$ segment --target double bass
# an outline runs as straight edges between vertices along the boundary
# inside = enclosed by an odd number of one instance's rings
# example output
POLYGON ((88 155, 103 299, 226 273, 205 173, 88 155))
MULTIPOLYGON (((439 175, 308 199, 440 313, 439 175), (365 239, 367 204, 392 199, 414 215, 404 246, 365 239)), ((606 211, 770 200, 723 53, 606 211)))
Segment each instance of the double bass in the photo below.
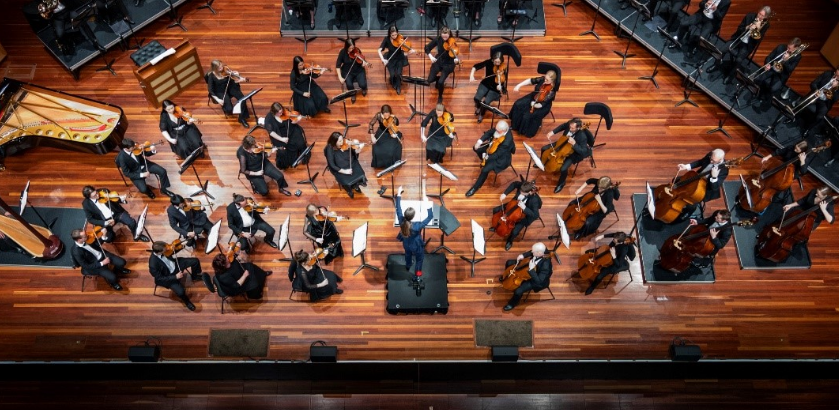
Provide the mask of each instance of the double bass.
MULTIPOLYGON (((659 262, 659 266, 674 273, 681 273, 687 270, 694 258, 698 258, 707 257, 711 255, 715 248, 710 236, 710 230, 706 225, 698 224, 693 226, 689 226, 680 234, 669 237, 664 243, 660 251, 661 258, 659 262)), ((718 231, 729 230, 736 226, 752 226, 757 222, 757 218, 741 220, 735 223, 730 223, 722 227, 718 228, 718 231)))
MULTIPOLYGON (((574 153, 573 145, 568 143, 569 137, 565 134, 556 140, 558 141, 552 143, 550 148, 542 152, 541 156, 541 160, 544 165, 546 172, 553 173, 558 173, 560 170, 566 158, 574 153)), ((582 124, 580 130, 588 129, 590 123, 587 122, 582 124)))
POLYGON ((562 214, 562 218, 565 222, 567 228, 572 231, 578 231, 583 227, 588 217, 600 211, 601 207, 595 197, 602 194, 611 189, 619 187, 620 182, 614 182, 605 190, 597 194, 593 192, 588 192, 579 199, 576 206, 568 206, 562 214))
MULTIPOLYGON (((653 192, 655 207, 655 219, 667 223, 673 222, 682 212, 685 206, 695 204, 702 201, 705 197, 707 181, 703 178, 711 173, 711 169, 707 169, 709 170, 699 173, 693 170, 689 171, 679 179, 674 179, 673 183, 669 184, 663 184, 656 187, 653 192)), ((738 166, 744 161, 745 157, 742 157, 723 162, 720 166, 730 168, 738 166)))
MULTIPOLYGON (((611 254, 611 248, 610 244, 605 244, 592 251, 588 251, 580 256, 578 260, 578 272, 581 278, 585 280, 590 280, 596 277, 600 273, 603 268, 608 267, 614 264, 614 260, 611 254)), ((627 236, 623 244, 634 244, 636 238, 627 236)))
MULTIPOLYGON (((817 203, 811 207, 807 209, 796 208, 784 214, 779 223, 766 226, 758 236, 757 243, 755 247, 756 255, 767 260, 778 263, 787 259, 795 246, 808 241, 816 218, 813 211, 819 211, 819 204, 817 203)), ((833 196, 824 200, 835 202, 839 196, 833 196)))

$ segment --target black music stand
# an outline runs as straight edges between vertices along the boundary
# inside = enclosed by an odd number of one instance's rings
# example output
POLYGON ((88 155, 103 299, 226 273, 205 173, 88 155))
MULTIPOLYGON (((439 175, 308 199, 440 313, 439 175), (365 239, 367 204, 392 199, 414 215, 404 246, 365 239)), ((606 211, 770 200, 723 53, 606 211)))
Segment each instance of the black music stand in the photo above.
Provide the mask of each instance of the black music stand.
POLYGON ((359 10, 361 9, 360 0, 333 0, 333 4, 335 5, 336 9, 336 19, 338 16, 337 10, 339 6, 342 9, 341 18, 337 18, 339 22, 337 27, 340 28, 342 21, 345 29, 346 36, 343 40, 352 39, 354 43, 359 37, 353 38, 349 37, 349 25, 348 8, 353 5, 358 6, 359 10))
POLYGON ((598 41, 600 41, 600 37, 599 36, 595 31, 595 27, 596 21, 600 11, 601 7, 602 0, 598 0, 597 8, 596 9, 590 30, 580 33, 579 36, 583 36, 589 34, 593 35, 598 41))
POLYGON ((458 179, 455 175, 438 164, 426 164, 431 168, 438 172, 440 176, 440 180, 438 190, 438 194, 427 194, 427 197, 432 198, 438 198, 441 202, 441 204, 445 206, 444 199, 444 195, 450 191, 450 188, 448 188, 444 191, 442 190, 443 184, 443 176, 453 181, 457 181, 458 179))
POLYGON ((757 140, 753 144, 749 144, 753 151, 745 158, 747 159, 752 156, 757 156, 763 159, 763 155, 759 154, 758 151, 765 143, 770 133, 775 134, 777 126, 785 116, 790 119, 795 119, 795 116, 791 109, 783 102, 773 95, 772 100, 772 105, 780 111, 771 124, 762 132, 757 140))
POLYGON ((657 31, 664 36, 665 40, 659 53, 656 64, 654 68, 653 73, 649 76, 643 76, 638 78, 652 81, 652 82, 657 89, 660 88, 655 77, 657 76, 658 72, 658 68, 663 58, 663 53, 669 42, 676 44, 679 48, 682 45, 670 35, 666 30, 661 27, 657 27, 657 31))
MULTIPOLYGON (((406 160, 399 160, 387 168, 377 173, 375 177, 380 178, 385 175, 390 174, 391 178, 391 191, 396 192, 395 190, 394 173, 396 169, 397 169, 407 162, 406 160)), ((394 195, 385 195, 383 191, 380 195, 381 198, 385 198, 393 200, 394 195)))
POLYGON ((34 205, 28 200, 29 196, 30 181, 27 181, 25 186, 20 195, 20 201, 18 214, 22 216, 26 209, 27 205, 33 210, 44 225, 51 230, 56 220, 53 220, 53 222, 48 224, 34 205))
MULTIPOLYGON (((81 25, 86 24, 88 20, 96 14, 96 7, 91 4, 82 7, 86 7, 69 21, 73 29, 81 25)), ((115 61, 115 59, 108 60, 105 54, 107 50, 103 52, 99 51, 104 63, 104 66, 96 69, 95 72, 105 71, 109 71, 112 75, 116 76, 116 73, 112 67, 115 61)), ((93 45, 98 48, 102 48, 102 45, 97 46, 98 42, 95 37, 95 33, 93 33, 93 45)), ((79 28, 80 32, 81 28, 79 28)))
POLYGON ((733 96, 733 101, 722 120, 719 121, 717 127, 706 132, 706 134, 711 134, 720 131, 729 138, 731 138, 730 134, 724 129, 724 125, 733 112, 736 105, 739 107, 739 98, 742 88, 747 87, 751 90, 758 90, 758 86, 738 69, 736 69, 735 74, 737 78, 738 84, 733 96))
MULTIPOLYGON (((309 163, 311 161, 306 161, 306 166, 308 179, 306 180, 298 181, 297 184, 310 184, 313 188, 316 193, 318 193, 318 190, 315 184, 315 181, 320 172, 321 171, 316 172, 313 176, 311 173, 309 163)), ((306 158, 306 156, 310 154, 316 142, 314 142, 306 148, 297 159, 293 162, 292 167, 295 167, 306 158)))
POLYGON ((262 87, 250 92, 237 102, 241 109, 247 109, 247 103, 250 101, 251 109, 255 116, 257 115, 253 101, 253 97, 263 89, 263 87, 262 87))
POLYGON ((449 236, 457 230, 461 225, 454 215, 443 205, 438 208, 439 212, 438 218, 440 230, 441 230, 440 245, 429 253, 436 253, 442 250, 447 251, 452 254, 457 254, 454 251, 445 245, 445 237, 449 236))
POLYGON ((486 259, 486 257, 476 258, 479 247, 481 250, 481 254, 485 256, 486 244, 483 228, 476 222, 472 219, 472 231, 473 253, 472 258, 468 258, 462 255, 459 257, 471 264, 471 273, 470 277, 475 277, 475 265, 486 259))
POLYGON ((201 5, 196 9, 198 10, 206 8, 207 9, 213 14, 214 14, 215 16, 216 12, 213 7, 213 4, 215 0, 207 0, 206 4, 202 5, 201 5))
POLYGON ((563 3, 561 4, 557 3, 553 3, 550 5, 557 7, 564 9, 563 10, 564 16, 567 17, 567 12, 566 7, 574 2, 570 0, 563 0, 563 3))
MULTIPOLYGON (((469 34, 467 38, 460 36, 458 37, 463 40, 468 41, 469 47, 469 51, 472 52, 472 42, 476 41, 483 36, 473 36, 474 20, 474 16, 467 16, 469 21, 469 34)), ((461 0, 462 3, 471 4, 477 4, 481 3, 481 4, 485 2, 485 0, 461 0)), ((474 10, 472 7, 470 10, 474 10)))
POLYGON ((411 115, 409 117, 408 122, 412 121, 413 117, 418 115, 422 117, 426 116, 427 114, 416 109, 417 103, 417 86, 423 86, 428 87, 430 84, 427 79, 418 77, 403 76, 403 81, 414 85, 414 104, 408 104, 412 111, 411 115))
POLYGON ((758 95, 760 91, 760 87, 750 78, 739 69, 735 69, 735 78, 738 84, 733 95, 732 96, 734 104, 738 109, 741 108, 739 100, 740 93, 741 93, 743 88, 746 88, 754 96, 758 95))
POLYGON ((512 25, 512 32, 510 37, 501 36, 501 39, 506 41, 510 43, 514 43, 523 37, 516 37, 515 34, 518 25, 515 19, 517 19, 519 15, 521 15, 530 20, 534 19, 527 15, 525 10, 521 9, 514 9, 512 10, 508 9, 504 11, 506 15, 515 15, 514 19, 514 23, 512 25), (520 11, 525 13, 519 13, 520 11))
MULTIPOLYGON (((385 24, 380 28, 384 29, 388 27, 394 23, 400 18, 397 12, 397 16, 393 16, 393 12, 398 8, 407 9, 410 4, 410 2, 406 0, 379 0, 378 4, 385 12, 385 24)), ((403 12, 403 18, 404 16, 404 10, 403 12)))
MULTIPOLYGON (((487 104, 482 101, 478 103, 485 109, 492 112, 491 127, 494 127, 494 123, 496 116, 502 119, 507 119, 510 117, 501 111, 497 108, 487 104)), ((500 96, 499 99, 500 101, 500 96)))
POLYGON ((180 166, 179 170, 179 174, 183 174, 188 168, 192 168, 193 171, 197 179, 199 187, 199 190, 195 192, 190 195, 192 197, 199 195, 203 195, 211 199, 215 199, 207 190, 209 180, 202 183, 202 181, 197 171, 194 166, 194 163, 200 153, 202 153, 204 149, 203 146, 196 149, 191 153, 188 156, 180 166))
POLYGON ((699 107, 696 103, 690 99, 693 90, 697 90, 696 84, 703 71, 702 67, 704 66, 713 59, 720 59, 717 57, 721 57, 721 52, 712 44, 702 37, 699 37, 699 47, 709 53, 709 58, 701 61, 695 65, 695 69, 689 74, 685 80, 685 86, 683 91, 684 99, 675 104, 675 108, 685 103, 689 103, 695 107, 699 107))
POLYGON ((183 16, 179 17, 174 7, 173 2, 176 0, 164 0, 169 6, 170 12, 170 16, 172 20, 171 24, 167 26, 167 28, 180 27, 184 31, 188 31, 186 27, 182 23, 183 16))
POLYGON ((314 41, 318 37, 316 36, 308 37, 306 29, 308 21, 304 22, 302 19, 305 17, 309 17, 309 11, 314 11, 315 7, 316 9, 314 0, 286 0, 286 6, 293 8, 297 8, 299 12, 298 18, 303 32, 303 38, 295 37, 296 40, 303 42, 304 46, 304 55, 307 51, 308 42, 314 41))
POLYGON ((357 127, 361 124, 349 124, 345 100, 356 95, 361 89, 353 89, 344 92, 334 97, 330 100, 329 104, 333 104, 337 102, 342 102, 345 120, 344 121, 338 120, 339 124, 341 124, 344 128, 344 134, 346 135, 348 129, 353 127, 357 127))
MULTIPOLYGON (((637 27, 638 22, 642 14, 647 18, 651 18, 649 10, 647 9, 645 5, 641 4, 636 0, 630 0, 631 5, 638 11, 636 15, 631 32, 628 34, 626 48, 623 53, 616 50, 613 52, 622 57, 622 62, 621 67, 625 69, 626 67, 626 60, 631 57, 636 55, 628 53, 631 44, 632 38, 637 27)), ((620 30, 620 24, 618 28, 620 30)))

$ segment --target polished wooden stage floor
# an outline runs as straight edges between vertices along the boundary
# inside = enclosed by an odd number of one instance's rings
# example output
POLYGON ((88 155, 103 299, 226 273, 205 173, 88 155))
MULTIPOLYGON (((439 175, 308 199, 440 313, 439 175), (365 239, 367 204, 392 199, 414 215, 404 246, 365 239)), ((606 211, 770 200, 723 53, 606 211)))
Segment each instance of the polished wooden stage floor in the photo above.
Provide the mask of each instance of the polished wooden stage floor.
MULTIPOLYGON (((551 287, 557 299, 549 302, 544 291, 508 314, 500 310, 511 295, 491 280, 499 274, 504 261, 553 233, 553 217, 571 198, 568 187, 560 196, 552 193, 555 177, 532 171, 543 188, 545 229, 537 221, 509 253, 497 237, 488 243, 488 260, 478 265, 477 277, 469 278, 469 264, 449 256, 449 314, 394 316, 385 313, 385 273, 368 271, 352 276, 361 259, 346 257, 331 266, 344 276, 344 293, 320 304, 288 299, 289 287, 281 254, 263 245, 253 257, 257 263, 278 273, 270 278, 263 303, 233 303, 233 314, 220 315, 218 298, 198 283, 189 290, 199 310, 189 313, 178 300, 152 296, 153 281, 147 271, 147 243, 117 242, 116 249, 135 271, 123 284, 127 290, 115 293, 103 283, 79 293, 81 277, 78 271, 4 267, 0 271, 0 360, 125 360, 127 348, 154 336, 161 340, 165 359, 207 359, 209 329, 256 328, 271 330, 270 359, 307 359, 309 343, 318 339, 340 347, 340 360, 487 359, 490 350, 474 346, 474 319, 533 320, 535 346, 520 350, 523 359, 666 359, 668 343, 677 335, 699 345, 707 358, 836 358, 839 323, 834 243, 835 226, 824 225, 814 233, 810 245, 813 269, 790 271, 741 271, 733 244, 717 257, 717 283, 702 285, 644 285, 637 260, 632 267, 633 281, 624 273, 609 288, 584 297, 585 283, 570 278, 577 256, 592 243, 576 243, 561 252, 562 265, 555 268, 551 287)), ((552 111, 559 122, 579 114, 587 101, 609 103, 616 119, 612 130, 601 129, 599 141, 608 144, 596 150, 597 169, 584 163, 568 186, 577 187, 585 178, 609 175, 620 182, 624 197, 617 204, 620 221, 609 215, 601 230, 632 230, 630 194, 673 177, 677 163, 697 159, 713 148, 725 148, 730 158, 747 154, 755 133, 734 119, 725 124, 733 138, 707 133, 725 113, 702 94, 693 94, 700 108, 673 105, 682 98, 681 78, 665 67, 658 76, 661 89, 637 77, 651 74, 657 58, 634 44, 625 70, 612 50, 623 50, 627 41, 615 38, 612 24, 596 24, 603 41, 577 34, 589 29, 595 10, 575 2, 564 18, 559 8, 548 7, 548 37, 518 41, 525 63, 511 70, 511 84, 533 75, 538 61, 553 61, 563 69, 562 85, 552 111)), ((272 101, 289 101, 288 76, 292 56, 302 54, 302 43, 278 35, 278 3, 216 2, 217 16, 189 4, 181 10, 188 32, 166 28, 166 20, 148 27, 138 35, 171 46, 187 38, 198 50, 204 67, 217 57, 252 80, 243 89, 264 88, 255 101, 261 116, 272 101)), ((148 105, 134 77, 129 52, 111 51, 117 76, 95 71, 96 62, 83 69, 77 83, 46 53, 18 11, 23 1, 16 0, 0 18, 0 41, 10 55, 0 67, 17 79, 33 65, 31 82, 121 106, 130 120, 128 138, 158 141, 158 110, 148 105)), ((457 73, 457 89, 446 89, 445 103, 454 111, 460 143, 443 165, 459 176, 445 202, 464 225, 445 241, 459 255, 471 255, 469 219, 488 225, 490 209, 514 174, 502 172, 495 187, 490 181, 472 198, 463 197, 479 170, 470 147, 489 123, 475 124, 471 99, 476 85, 468 83, 469 65, 486 58, 497 38, 481 38, 470 51, 461 43, 466 63, 457 73)), ((34 205, 80 207, 82 186, 90 184, 124 190, 111 155, 95 156, 39 147, 7 160, 7 170, 0 175, 0 190, 7 201, 15 200, 26 180, 32 180, 31 197, 34 205)), ((277 226, 290 214, 292 218, 292 243, 297 249, 306 243, 301 233, 304 205, 313 201, 353 218, 338 227, 348 242, 354 228, 368 221, 371 227, 368 262, 380 267, 388 254, 401 251, 392 222, 392 204, 375 193, 388 179, 375 180, 368 149, 361 155, 372 183, 351 201, 330 176, 317 178, 320 194, 301 184, 302 196, 288 198, 273 192, 268 200, 276 209, 266 219, 277 226)), ((234 152, 245 131, 233 120, 226 120, 215 106, 207 106, 204 86, 196 86, 174 99, 200 119, 210 158, 197 166, 216 199, 212 220, 222 219, 232 194, 248 191, 238 179, 234 152)), ((778 15, 756 57, 762 60, 773 46, 797 35, 811 44, 789 84, 800 93, 829 64, 817 53, 835 23, 836 5, 825 0, 777 4, 778 15)), ((369 71, 370 93, 347 108, 351 122, 366 124, 381 104, 389 103, 404 122, 414 93, 398 95, 384 87, 382 66, 373 58, 380 38, 363 39, 358 43, 375 64, 369 71)), ((406 166, 398 172, 396 184, 407 186, 406 198, 417 198, 421 179, 426 175, 430 192, 438 189, 436 174, 426 170, 416 121, 404 124, 406 166)), ((166 199, 133 198, 127 207, 135 216, 146 204, 150 206, 148 226, 155 239, 175 239, 165 219, 166 199)), ((340 106, 333 106, 333 112, 302 123, 318 152, 343 117, 340 106)), ((342 43, 321 37, 310 44, 306 59, 331 67, 342 43)), ((177 176, 177 163, 167 148, 156 159, 170 172, 174 191, 185 195, 196 188, 192 175, 177 176)), ((759 1, 735 3, 721 31, 728 36, 745 13, 759 9, 759 1)), ((317 81, 331 97, 341 89, 332 72, 317 81)), ((513 161, 519 172, 527 168, 526 153, 520 148, 513 161)), ((285 173, 290 181, 306 179, 304 167, 285 173)), ((323 170, 324 157, 314 155, 312 172, 323 170)), ((422 72, 422 57, 411 57, 413 73, 422 72)), ((437 95, 427 95, 419 106, 430 110, 437 95)), ((352 138, 366 139, 364 126, 350 130, 352 138)), ((549 119, 531 145, 542 145, 549 119)), ((758 169, 753 159, 733 175, 758 169)), ((505 110, 521 95, 512 91, 505 110)), ((806 177, 805 192, 818 182, 806 177)), ((210 258, 201 255, 207 271, 210 258)))

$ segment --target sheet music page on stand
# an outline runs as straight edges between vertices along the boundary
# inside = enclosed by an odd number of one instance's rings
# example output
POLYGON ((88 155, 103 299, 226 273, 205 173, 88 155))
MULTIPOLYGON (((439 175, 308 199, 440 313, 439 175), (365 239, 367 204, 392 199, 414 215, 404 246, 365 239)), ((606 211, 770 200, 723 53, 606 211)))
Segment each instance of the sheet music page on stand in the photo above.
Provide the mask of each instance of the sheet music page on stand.
POLYGON ((352 246, 352 256, 356 257, 364 251, 366 250, 366 244, 367 236, 368 224, 366 221, 365 223, 353 231, 352 246))
POLYGON ((485 250, 486 245, 483 228, 475 220, 471 220, 473 239, 473 246, 476 251, 482 255, 485 255, 486 248, 485 250))

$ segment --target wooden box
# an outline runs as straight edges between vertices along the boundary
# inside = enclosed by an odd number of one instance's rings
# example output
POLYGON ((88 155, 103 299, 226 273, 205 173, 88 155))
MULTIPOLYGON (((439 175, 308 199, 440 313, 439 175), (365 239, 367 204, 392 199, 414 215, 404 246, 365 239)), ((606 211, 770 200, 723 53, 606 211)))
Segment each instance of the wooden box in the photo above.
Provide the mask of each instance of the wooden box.
POLYGON ((133 71, 148 101, 155 107, 160 107, 164 99, 170 99, 188 87, 198 82, 204 83, 204 72, 196 49, 186 40, 175 46, 175 54, 166 57, 155 65, 147 63, 133 71))

